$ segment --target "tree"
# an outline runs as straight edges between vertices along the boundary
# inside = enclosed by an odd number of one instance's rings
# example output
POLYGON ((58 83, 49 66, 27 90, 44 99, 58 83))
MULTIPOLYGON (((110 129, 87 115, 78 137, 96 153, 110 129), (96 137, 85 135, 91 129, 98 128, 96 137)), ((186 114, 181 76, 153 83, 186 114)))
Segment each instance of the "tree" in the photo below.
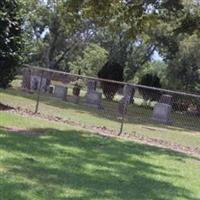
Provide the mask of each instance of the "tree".
POLYGON ((135 81, 133 82, 139 82, 142 78, 144 75, 149 74, 156 75, 160 80, 160 84, 161 82, 162 87, 167 87, 169 86, 168 73, 168 66, 164 61, 160 61, 156 60, 157 61, 151 61, 146 63, 142 66, 140 68, 136 73, 133 80, 135 81))
MULTIPOLYGON (((159 88, 161 88, 160 79, 156 76, 158 75, 149 74, 145 74, 141 79, 139 83, 141 85, 152 87, 159 88)), ((160 94, 160 92, 152 89, 148 89, 144 88, 140 87, 142 88, 139 88, 139 93, 144 97, 142 98, 146 101, 155 101, 159 100, 160 94)))
POLYGON ((193 35, 189 36, 184 39, 180 45, 179 50, 175 55, 173 59, 169 61, 168 74, 168 78, 170 79, 170 83, 175 83, 176 81, 176 84, 171 84, 170 87, 174 89, 177 89, 191 92, 195 92, 200 94, 200 50, 199 52, 200 46, 200 41, 197 35, 193 34, 193 35))
POLYGON ((138 40, 129 45, 129 47, 127 53, 127 60, 126 60, 124 72, 125 80, 128 81, 132 80, 136 72, 142 68, 147 62, 151 60, 151 58, 155 50, 155 46, 152 44, 151 43, 140 40, 138 40))
MULTIPOLYGON (((29 52, 26 61, 55 69, 61 69, 61 66, 74 59, 73 54, 76 54, 75 57, 79 54, 78 51, 84 49, 84 47, 79 48, 81 44, 85 43, 84 40, 95 33, 95 27, 103 27, 107 26, 106 29, 115 34, 121 38, 120 31, 126 30, 124 35, 135 39, 137 34, 142 29, 138 26, 143 26, 141 20, 147 6, 152 0, 146 1, 143 3, 131 3, 128 1, 115 1, 111 0, 107 1, 104 0, 100 3, 93 0, 88 1, 80 0, 74 1, 70 0, 66 1, 60 1, 50 0, 46 1, 34 0, 23 1, 26 9, 26 21, 24 25, 27 33, 27 42, 26 47, 29 47, 25 52, 29 52), (128 13, 132 15, 130 20, 128 13), (102 13, 106 17, 102 19, 102 13), (127 20, 126 22, 121 20, 123 19, 127 20)), ((115 49, 111 55, 126 55, 124 50, 129 42, 123 42, 123 46, 120 42, 120 51, 116 53, 119 45, 115 45, 115 49)), ((121 56, 119 61, 123 60, 121 56)), ((145 19, 146 23, 149 20, 145 19)), ((125 63, 119 63, 123 65, 125 63)), ((115 62, 120 62, 115 60, 115 62)), ((67 70, 68 66, 66 66, 67 70)))
MULTIPOLYGON (((98 76, 99 78, 118 81, 123 81, 123 66, 120 65, 120 64, 109 61, 102 67, 103 68, 99 71, 98 76)), ((107 100, 113 100, 114 97, 120 86, 120 84, 108 82, 106 81, 102 81, 101 84, 102 89, 105 96, 107 100)))
POLYGON ((152 41, 155 45, 164 59, 165 62, 168 66, 167 71, 168 87, 175 90, 182 90, 192 92, 199 92, 199 56, 198 51, 199 53, 200 25, 200 5, 199 1, 192 0, 190 1, 166 1, 166 3, 162 5, 162 9, 158 6, 158 14, 160 21, 157 26, 150 30, 150 36, 152 41))
POLYGON ((90 34, 89 32, 87 36, 87 28, 90 27, 90 23, 86 20, 83 20, 80 14, 79 5, 76 9, 74 6, 77 2, 71 3, 68 1, 58 1, 50 0, 46 1, 34 0, 28 0, 24 2, 24 9, 26 9, 26 12, 24 12, 25 20, 24 27, 26 34, 26 52, 28 52, 26 58, 27 62, 49 68, 56 69, 68 70, 67 64, 70 60, 69 57, 76 57, 74 51, 78 52, 82 50, 83 43, 86 41, 90 34), (31 12, 27 12, 28 9, 31 12), (83 33, 85 35, 83 38, 83 33))
POLYGON ((151 61, 151 57, 154 51, 158 51, 166 63, 171 65, 170 61, 174 60, 177 53, 180 49, 182 42, 191 35, 196 34, 198 38, 200 35, 200 24, 199 1, 195 0, 187 1, 189 0, 144 0, 140 1, 124 0, 104 0, 100 1, 92 0, 73 0, 61 1, 49 0, 45 1, 37 0, 22 0, 25 4, 26 10, 24 27, 25 27, 27 41, 26 46, 26 55, 28 51, 27 61, 36 64, 55 69, 59 69, 67 71, 73 67, 68 65, 73 62, 74 72, 78 64, 82 62, 84 51, 89 43, 94 43, 105 49, 108 53, 108 60, 119 64, 124 67, 124 80, 128 81, 132 79, 135 73, 147 62, 151 61))
POLYGON ((91 40, 93 43, 97 43, 101 45, 101 47, 102 47, 108 51, 108 60, 118 63, 123 66, 124 66, 124 80, 127 81, 131 80, 138 69, 145 63, 150 60, 153 53, 155 49, 155 46, 147 41, 138 38, 136 39, 132 39, 127 36, 127 26, 124 25, 124 27, 123 31, 119 32, 113 32, 107 27, 96 28, 94 32, 94 35, 91 40))
POLYGON ((0 56, 0 87, 5 88, 9 85, 10 81, 15 77, 16 71, 19 66, 20 57, 21 37, 21 21, 19 15, 19 6, 17 1, 16 0, 10 1, 5 0, 1 0, 0 3, 0 56))
POLYGON ((85 49, 82 54, 84 55, 80 56, 77 56, 75 60, 74 61, 69 63, 70 68, 70 72, 74 73, 78 73, 78 71, 81 71, 81 74, 92 76, 97 76, 98 73, 102 67, 106 62, 108 58, 108 52, 103 48, 96 44, 92 43, 85 48, 85 49))

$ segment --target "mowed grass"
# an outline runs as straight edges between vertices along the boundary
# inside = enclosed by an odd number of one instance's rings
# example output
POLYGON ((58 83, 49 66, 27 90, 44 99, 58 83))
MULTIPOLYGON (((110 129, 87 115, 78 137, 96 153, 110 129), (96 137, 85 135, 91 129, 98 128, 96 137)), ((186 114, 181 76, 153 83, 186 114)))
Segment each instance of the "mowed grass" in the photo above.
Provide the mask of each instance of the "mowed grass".
POLYGON ((100 136, 88 133, 82 130, 75 130, 62 124, 50 122, 31 117, 31 118, 24 117, 9 113, 0 112, 0 199, 3 200, 72 200, 98 200, 102 199, 113 200, 187 200, 200 200, 200 159, 187 156, 182 154, 167 150, 115 139, 100 136), (6 131, 6 127, 15 129, 15 132, 6 131), (32 134, 32 136, 24 135, 20 135, 20 133, 32 134))
MULTIPOLYGON (((156 138, 182 145, 191 147, 193 148, 200 147, 200 117, 187 116, 179 114, 173 113, 172 117, 176 123, 173 124, 173 126, 169 126, 153 123, 149 120, 153 110, 142 107, 135 105, 129 105, 127 116, 125 118, 124 131, 141 136, 144 136, 156 138)), ((66 119, 77 121, 83 124, 100 126, 104 126, 118 131, 120 130, 121 123, 118 117, 118 103, 108 102, 104 100, 103 104, 105 108, 104 110, 100 110, 82 105, 63 101, 49 96, 42 96, 40 100, 39 108, 39 112, 48 115, 57 116, 66 119)), ((19 107, 30 110, 34 112, 37 98, 37 94, 31 94, 21 91, 19 87, 20 85, 18 81, 17 84, 15 82, 15 87, 3 91, 2 89, 0 92, 0 101, 8 105, 15 107, 19 107)))

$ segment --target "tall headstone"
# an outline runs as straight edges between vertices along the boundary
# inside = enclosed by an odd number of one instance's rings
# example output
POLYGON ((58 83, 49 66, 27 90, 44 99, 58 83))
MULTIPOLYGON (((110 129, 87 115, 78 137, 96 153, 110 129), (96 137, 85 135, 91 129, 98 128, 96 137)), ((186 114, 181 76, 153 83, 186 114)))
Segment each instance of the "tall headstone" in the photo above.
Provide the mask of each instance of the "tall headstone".
POLYGON ((30 81, 31 85, 30 83, 31 89, 32 90, 39 90, 39 87, 41 86, 41 90, 42 92, 46 92, 47 88, 47 79, 43 77, 42 80, 41 77, 42 76, 35 75, 31 75, 31 83, 30 81), (41 85, 40 84, 41 81, 42 81, 41 85))
POLYGON ((128 96, 130 99, 129 103, 133 103, 133 99, 135 91, 134 87, 132 85, 128 85, 128 84, 124 86, 123 91, 123 96, 126 97, 128 96))
POLYGON ((87 85, 87 92, 90 93, 96 91, 96 81, 94 80, 88 80, 87 85))
POLYGON ((22 88, 26 90, 30 90, 31 88, 31 70, 27 68, 26 68, 24 69, 23 70, 23 75, 22 88))
POLYGON ((121 115, 122 115, 126 114, 128 105, 129 105, 130 101, 130 96, 126 96, 124 97, 123 97, 121 101, 119 103, 118 110, 120 114, 121 115))
POLYGON ((134 91, 134 90, 133 86, 129 85, 125 85, 123 89, 123 96, 124 96, 120 102, 119 103, 118 110, 121 115, 125 114, 127 112, 127 108, 129 104, 133 101, 134 91))
POLYGON ((92 80, 88 80, 87 84, 87 88, 86 101, 84 104, 88 106, 90 106, 100 109, 102 108, 102 93, 96 91, 96 81, 92 80))
POLYGON ((170 117, 172 109, 172 104, 171 106, 172 100, 172 96, 168 95, 162 95, 160 100, 159 103, 156 104, 153 111, 153 116, 152 114, 151 120, 161 123, 166 124, 171 124, 172 122, 170 117))

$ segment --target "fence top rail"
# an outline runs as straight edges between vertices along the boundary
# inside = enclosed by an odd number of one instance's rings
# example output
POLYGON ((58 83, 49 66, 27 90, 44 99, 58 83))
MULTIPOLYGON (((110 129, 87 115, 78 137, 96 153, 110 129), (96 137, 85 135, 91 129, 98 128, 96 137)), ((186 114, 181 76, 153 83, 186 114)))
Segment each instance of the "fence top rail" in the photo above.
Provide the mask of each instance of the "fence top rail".
POLYGON ((79 78, 84 78, 99 81, 112 83, 124 85, 129 85, 134 87, 137 88, 149 89, 150 90, 159 91, 165 93, 176 94, 186 96, 197 98, 199 98, 200 100, 200 95, 189 93, 184 92, 176 91, 165 89, 153 87, 138 84, 123 82, 113 80, 105 79, 94 77, 82 75, 74 74, 62 71, 50 69, 48 68, 44 68, 36 66, 32 66, 32 65, 25 64, 24 67, 32 69, 36 69, 37 70, 49 72, 62 74, 65 75, 73 76, 79 78))

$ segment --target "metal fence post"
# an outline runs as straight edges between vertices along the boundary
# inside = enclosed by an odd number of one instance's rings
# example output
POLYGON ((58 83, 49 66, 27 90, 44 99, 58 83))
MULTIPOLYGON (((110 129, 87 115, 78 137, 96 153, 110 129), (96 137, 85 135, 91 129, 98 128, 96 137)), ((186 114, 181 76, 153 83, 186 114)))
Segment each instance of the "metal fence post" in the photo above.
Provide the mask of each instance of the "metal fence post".
POLYGON ((122 113, 121 124, 120 131, 118 135, 121 135, 123 131, 124 124, 126 112, 127 112, 128 106, 130 104, 133 97, 133 90, 132 86, 131 86, 128 84, 126 84, 124 88, 123 94, 124 96, 122 100, 122 111, 121 115, 122 113))
POLYGON ((122 134, 124 125, 125 111, 126 107, 125 109, 125 104, 123 107, 122 117, 121 118, 121 122, 120 131, 118 135, 119 136, 122 134))
POLYGON ((40 99, 40 97, 42 85, 44 75, 44 71, 42 70, 40 82, 39 87, 37 99, 35 110, 34 114, 37 114, 38 112, 39 105, 40 99))

